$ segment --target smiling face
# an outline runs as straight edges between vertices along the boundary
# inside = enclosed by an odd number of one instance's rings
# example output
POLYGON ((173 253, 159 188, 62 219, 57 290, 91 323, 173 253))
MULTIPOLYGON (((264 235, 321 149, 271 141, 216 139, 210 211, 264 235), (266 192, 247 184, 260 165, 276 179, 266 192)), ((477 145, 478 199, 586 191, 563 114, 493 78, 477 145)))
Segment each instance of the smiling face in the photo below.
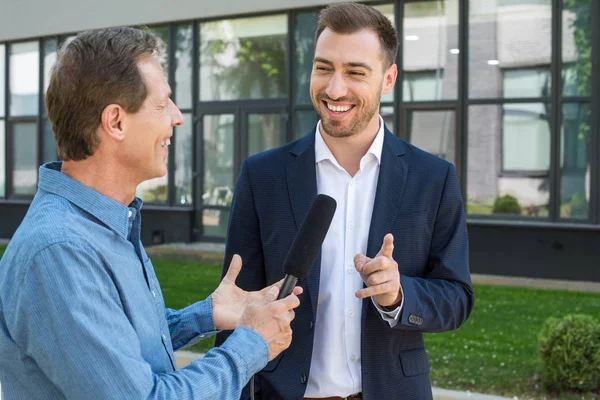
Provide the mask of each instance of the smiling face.
POLYGON ((387 66, 378 35, 372 30, 366 29, 350 34, 337 34, 327 27, 318 38, 315 49, 315 55, 310 85, 310 93, 313 104, 321 119, 322 130, 329 136, 338 138, 349 137, 361 134, 370 126, 378 126, 378 113, 381 96, 391 91, 394 85, 397 73, 396 65, 387 66))
POLYGON ((138 66, 147 89, 147 96, 139 110, 135 113, 126 115, 124 122, 126 129, 123 142, 120 146, 120 163, 125 165, 129 171, 134 171, 140 182, 150 179, 163 176, 167 173, 166 161, 171 137, 173 133, 173 127, 183 124, 183 116, 177 107, 170 98, 171 90, 157 61, 154 57, 145 57, 139 61, 138 66))

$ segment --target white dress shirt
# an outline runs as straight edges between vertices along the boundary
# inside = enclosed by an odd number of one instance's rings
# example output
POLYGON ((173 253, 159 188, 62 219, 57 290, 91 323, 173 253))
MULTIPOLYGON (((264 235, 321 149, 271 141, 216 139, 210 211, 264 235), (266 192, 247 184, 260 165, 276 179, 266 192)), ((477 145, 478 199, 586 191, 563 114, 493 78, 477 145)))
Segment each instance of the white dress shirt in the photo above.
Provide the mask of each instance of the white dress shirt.
MULTIPOLYGON (((354 256, 359 253, 366 254, 370 226, 377 185, 384 138, 383 120, 379 116, 380 124, 379 131, 367 153, 361 158, 359 170, 353 177, 338 163, 323 139, 320 129, 321 125, 319 120, 315 135, 315 155, 318 193, 333 197, 337 203, 336 211, 322 247, 320 281, 311 366, 305 397, 347 396, 362 391, 361 370, 361 349, 360 345, 361 331, 362 300, 355 297, 355 292, 363 287, 363 282, 354 265, 354 256)), ((389 313, 374 303, 384 319, 393 327, 397 324, 402 305, 389 313)))

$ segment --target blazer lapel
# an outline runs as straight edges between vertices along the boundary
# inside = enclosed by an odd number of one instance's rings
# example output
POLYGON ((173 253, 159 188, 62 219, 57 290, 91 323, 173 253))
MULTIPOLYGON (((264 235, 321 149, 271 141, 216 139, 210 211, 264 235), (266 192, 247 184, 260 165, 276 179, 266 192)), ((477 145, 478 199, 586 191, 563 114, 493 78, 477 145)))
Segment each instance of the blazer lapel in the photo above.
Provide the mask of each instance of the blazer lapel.
MULTIPOLYGON (((297 230, 299 228, 317 194, 314 136, 315 132, 313 128, 313 132, 300 139, 290 152, 291 156, 289 160, 286 164, 286 174, 289 197, 297 230)), ((321 259, 321 252, 320 250, 306 280, 306 285, 311 303, 313 314, 313 318, 316 318, 316 314, 319 286, 321 259)))

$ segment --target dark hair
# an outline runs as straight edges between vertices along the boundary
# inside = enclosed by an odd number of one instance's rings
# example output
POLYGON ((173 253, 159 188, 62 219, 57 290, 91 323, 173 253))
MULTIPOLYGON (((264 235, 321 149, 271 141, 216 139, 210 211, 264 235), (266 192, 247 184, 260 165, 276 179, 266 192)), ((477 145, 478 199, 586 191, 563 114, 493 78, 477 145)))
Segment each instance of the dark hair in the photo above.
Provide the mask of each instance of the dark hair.
POLYGON ((58 53, 57 60, 52 70, 49 85, 45 99, 48 117, 51 122, 57 144, 58 154, 61 159, 77 161, 85 159, 94 153, 99 143, 96 131, 101 121, 101 115, 106 106, 118 103, 127 113, 134 113, 139 110, 147 95, 147 89, 138 67, 139 60, 145 56, 156 56, 158 52, 158 39, 153 35, 138 29, 122 27, 104 29, 87 31, 79 34, 70 42, 62 46, 58 53))
POLYGON ((387 65, 386 68, 394 63, 398 49, 398 43, 397 32, 395 28, 387 17, 377 10, 369 6, 356 3, 347 2, 330 5, 319 13, 315 38, 317 40, 326 27, 339 34, 351 34, 364 29, 371 29, 378 34, 387 65))

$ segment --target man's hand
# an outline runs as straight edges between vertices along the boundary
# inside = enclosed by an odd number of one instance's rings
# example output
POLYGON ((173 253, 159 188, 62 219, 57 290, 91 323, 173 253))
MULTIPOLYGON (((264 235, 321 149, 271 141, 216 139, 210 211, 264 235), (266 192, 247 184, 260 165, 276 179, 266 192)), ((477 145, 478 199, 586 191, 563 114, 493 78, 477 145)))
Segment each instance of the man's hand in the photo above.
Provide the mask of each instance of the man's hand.
POLYGON ((295 316, 293 309, 299 306, 300 302, 295 293, 303 291, 300 287, 296 287, 292 294, 280 300, 275 301, 279 293, 279 289, 276 285, 272 285, 262 297, 262 301, 257 301, 253 302, 246 307, 240 321, 239 325, 247 327, 255 331, 264 339, 268 346, 269 352, 269 361, 273 359, 284 350, 288 348, 292 339, 292 331, 289 325, 295 316))
POLYGON ((371 259, 361 254, 357 254, 354 258, 355 268, 360 274, 367 287, 357 291, 355 295, 359 298, 373 297, 374 301, 381 306, 391 308, 395 308, 401 303, 402 297, 400 287, 400 275, 398 265, 392 257, 394 246, 393 244, 394 238, 392 234, 388 233, 385 237, 381 249, 375 258, 371 259))
MULTIPOLYGON (((240 325, 240 320, 247 306, 253 303, 265 304, 265 296, 273 287, 280 286, 282 281, 280 281, 259 291, 253 292, 247 292, 236 286, 235 282, 242 268, 242 261, 240 255, 234 254, 227 273, 217 288, 212 295, 213 319, 217 330, 232 330, 240 325)), ((293 294, 298 295, 302 293, 302 288, 296 287, 293 294)))

